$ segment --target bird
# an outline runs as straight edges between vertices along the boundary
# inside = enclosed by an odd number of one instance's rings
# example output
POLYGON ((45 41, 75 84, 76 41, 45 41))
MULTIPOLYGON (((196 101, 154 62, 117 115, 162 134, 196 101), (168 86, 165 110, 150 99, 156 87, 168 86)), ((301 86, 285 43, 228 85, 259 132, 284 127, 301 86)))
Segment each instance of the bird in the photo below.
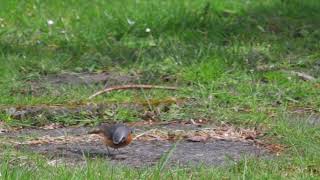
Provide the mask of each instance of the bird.
POLYGON ((111 155, 110 151, 108 147, 110 147, 114 149, 119 151, 119 148, 122 148, 130 144, 132 141, 133 140, 132 133, 133 130, 124 124, 120 123, 112 125, 103 124, 92 130, 87 133, 90 134, 96 134, 102 137, 103 139, 103 144, 105 144, 107 148, 108 154, 111 155))

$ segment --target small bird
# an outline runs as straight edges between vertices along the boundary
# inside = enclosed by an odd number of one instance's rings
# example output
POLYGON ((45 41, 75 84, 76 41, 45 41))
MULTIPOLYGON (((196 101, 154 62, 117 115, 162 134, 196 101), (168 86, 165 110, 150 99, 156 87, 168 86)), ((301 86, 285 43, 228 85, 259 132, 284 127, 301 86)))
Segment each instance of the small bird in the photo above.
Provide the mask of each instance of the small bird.
POLYGON ((133 139, 132 134, 132 129, 123 124, 108 125, 104 124, 88 132, 90 134, 97 134, 103 137, 103 142, 106 146, 109 154, 110 156, 110 152, 108 147, 111 147, 118 150, 118 149, 126 146, 130 144, 133 139))

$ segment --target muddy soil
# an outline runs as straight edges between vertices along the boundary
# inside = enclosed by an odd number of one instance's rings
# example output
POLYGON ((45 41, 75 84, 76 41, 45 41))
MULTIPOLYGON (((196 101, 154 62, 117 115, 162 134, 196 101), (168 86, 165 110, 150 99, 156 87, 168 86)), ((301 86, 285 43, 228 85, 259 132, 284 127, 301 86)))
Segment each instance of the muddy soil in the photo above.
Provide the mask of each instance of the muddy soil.
POLYGON ((80 164, 89 159, 101 158, 111 163, 136 167, 145 167, 157 164, 161 158, 172 149, 172 154, 169 160, 169 164, 182 166, 199 165, 219 166, 235 163, 240 160, 245 156, 255 158, 268 158, 272 157, 272 153, 257 144, 249 138, 248 139, 243 136, 244 132, 232 132, 236 129, 230 129, 208 126, 207 127, 190 124, 179 124, 171 125, 143 126, 135 127, 135 136, 142 135, 147 132, 154 131, 149 135, 141 136, 133 141, 130 145, 117 151, 111 149, 111 156, 107 151, 106 147, 102 144, 99 138, 95 135, 88 135, 87 132, 92 128, 86 127, 53 127, 57 129, 24 129, 17 131, 9 131, 1 134, 5 138, 7 143, 15 144, 15 147, 20 150, 38 153, 43 155, 48 158, 48 164, 68 163, 73 164, 80 164), (178 134, 182 132, 192 135, 196 134, 205 135, 200 132, 210 132, 215 134, 204 141, 191 140, 185 137, 172 141, 168 140, 165 136, 169 132, 178 134))

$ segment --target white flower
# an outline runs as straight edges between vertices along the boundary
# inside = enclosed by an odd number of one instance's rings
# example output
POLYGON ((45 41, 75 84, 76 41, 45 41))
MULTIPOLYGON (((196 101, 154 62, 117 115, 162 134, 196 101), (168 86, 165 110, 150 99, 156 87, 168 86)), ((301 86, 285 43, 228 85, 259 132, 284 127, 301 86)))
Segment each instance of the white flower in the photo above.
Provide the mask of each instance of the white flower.
POLYGON ((47 23, 49 26, 54 24, 54 21, 52 20, 47 20, 47 23))
POLYGON ((151 30, 150 28, 146 28, 146 30, 144 30, 148 33, 152 31, 151 30))
POLYGON ((128 19, 127 20, 128 24, 130 25, 134 25, 135 23, 135 21, 128 19))

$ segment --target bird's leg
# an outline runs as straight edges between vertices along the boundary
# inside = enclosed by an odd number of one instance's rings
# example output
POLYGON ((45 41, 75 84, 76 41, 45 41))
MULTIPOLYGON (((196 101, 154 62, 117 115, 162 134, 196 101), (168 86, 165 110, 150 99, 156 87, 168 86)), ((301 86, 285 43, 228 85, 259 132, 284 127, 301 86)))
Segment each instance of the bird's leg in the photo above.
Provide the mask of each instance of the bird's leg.
POLYGON ((110 151, 107 145, 106 147, 108 152, 108 156, 112 156, 111 155, 110 151))

